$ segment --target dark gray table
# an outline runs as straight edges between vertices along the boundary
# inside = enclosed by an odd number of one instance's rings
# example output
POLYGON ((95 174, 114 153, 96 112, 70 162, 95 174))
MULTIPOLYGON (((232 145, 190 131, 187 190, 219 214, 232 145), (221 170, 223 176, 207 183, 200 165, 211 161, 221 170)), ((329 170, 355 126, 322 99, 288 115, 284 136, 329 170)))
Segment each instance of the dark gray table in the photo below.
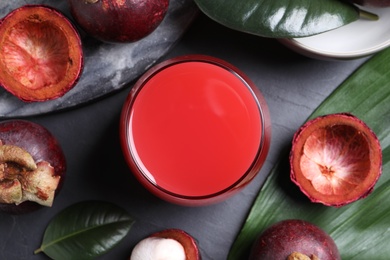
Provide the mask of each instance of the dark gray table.
POLYGON ((168 228, 180 228, 191 234, 198 240, 203 259, 225 260, 229 250, 266 176, 284 150, 289 144, 293 134, 309 115, 330 93, 366 59, 347 61, 320 61, 304 57, 294 53, 275 40, 262 38, 230 30, 218 24, 201 14, 194 22, 182 39, 164 59, 185 54, 205 54, 222 58, 238 67, 251 78, 262 92, 268 102, 273 126, 273 134, 268 158, 261 172, 249 186, 236 196, 219 204, 205 207, 189 208, 170 204, 160 200, 149 194, 130 173, 122 157, 118 135, 118 123, 122 105, 132 85, 95 102, 83 105, 72 110, 26 118, 46 126, 59 140, 67 157, 68 166, 67 180, 52 209, 43 209, 36 212, 21 216, 0 215, 0 259, 47 259, 44 254, 33 256, 33 250, 39 247, 45 227, 53 216, 66 207, 76 202, 93 199, 104 200, 114 202, 128 210, 137 221, 123 242, 101 259, 127 259, 135 243, 153 232, 168 228))

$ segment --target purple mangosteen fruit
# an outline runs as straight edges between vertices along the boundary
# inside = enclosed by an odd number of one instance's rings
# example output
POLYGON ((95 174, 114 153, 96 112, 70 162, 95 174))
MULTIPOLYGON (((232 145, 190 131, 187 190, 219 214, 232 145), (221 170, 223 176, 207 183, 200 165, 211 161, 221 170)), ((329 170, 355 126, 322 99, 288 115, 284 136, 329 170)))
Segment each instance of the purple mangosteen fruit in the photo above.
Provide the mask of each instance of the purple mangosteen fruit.
POLYGON ((163 20, 167 12, 169 4, 169 0, 116 0, 68 0, 70 7, 71 14, 79 26, 89 35, 104 42, 121 43, 135 42, 145 37, 154 31, 163 20))
POLYGON ((63 183, 66 170, 66 163, 64 154, 56 138, 45 128, 39 124, 24 120, 18 120, 17 119, 0 122, 0 211, 13 214, 21 214, 33 211, 44 206, 49 207, 53 205, 55 197, 58 193, 63 183))
POLYGON ((257 239, 253 245, 249 259, 252 260, 314 260, 340 260, 341 258, 337 246, 333 240, 324 230, 313 224, 303 220, 293 219, 278 222, 267 228, 257 239))

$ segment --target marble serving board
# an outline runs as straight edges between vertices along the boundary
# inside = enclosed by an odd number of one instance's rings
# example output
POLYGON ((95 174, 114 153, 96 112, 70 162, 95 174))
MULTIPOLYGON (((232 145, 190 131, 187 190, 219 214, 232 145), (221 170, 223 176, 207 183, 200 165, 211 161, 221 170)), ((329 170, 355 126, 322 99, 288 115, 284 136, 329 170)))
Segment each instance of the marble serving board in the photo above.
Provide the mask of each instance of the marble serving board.
MULTIPOLYGON (((105 43, 95 40, 79 30, 82 38, 85 61, 83 73, 77 85, 62 97, 51 101, 29 103, 23 102, 0 87, 0 118, 22 117, 43 114, 76 107, 76 106, 96 99, 123 88, 129 83, 133 81, 141 75, 158 60, 162 58, 174 45, 178 41, 198 12, 198 9, 193 0, 170 0, 169 8, 166 16, 163 21, 153 33, 146 37, 134 43, 119 44, 105 43)), ((72 20, 67 1, 49 0, 38 0, 34 1, 20 0, 0 0, 0 19, 12 10, 26 4, 44 4, 57 8, 72 20)))

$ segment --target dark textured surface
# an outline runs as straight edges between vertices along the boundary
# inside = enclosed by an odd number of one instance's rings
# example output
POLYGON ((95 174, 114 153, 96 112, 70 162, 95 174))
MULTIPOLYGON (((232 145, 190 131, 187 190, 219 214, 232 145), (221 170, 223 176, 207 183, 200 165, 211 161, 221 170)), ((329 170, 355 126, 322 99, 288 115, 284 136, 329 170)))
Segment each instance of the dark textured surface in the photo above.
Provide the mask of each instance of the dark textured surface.
MULTIPOLYGON (((142 74, 145 70, 168 52, 180 38, 198 12, 196 5, 190 0, 171 0, 167 15, 157 29, 151 34, 139 41, 133 43, 117 44, 103 43, 89 37, 79 29, 82 38, 85 64, 83 73, 77 85, 62 97, 58 99, 50 101, 34 103, 26 103, 13 96, 0 87, 0 118, 37 115, 60 110, 71 108, 90 101, 103 97, 109 93, 117 91, 125 87, 126 84, 132 81, 142 74)), ((24 1, 20 0, 2 0, 0 3, 0 18, 4 17, 7 13, 16 8, 26 4, 43 4, 54 7, 63 12, 67 17, 72 18, 69 12, 69 7, 66 0, 59 1, 47 0, 24 1)))
POLYGON ((192 208, 178 206, 167 203, 156 198, 146 191, 131 174, 124 161, 120 149, 118 133, 118 122, 122 105, 132 85, 102 99, 67 111, 41 116, 28 117, 28 119, 41 124, 48 128, 59 140, 63 147, 68 163, 67 179, 63 188, 56 200, 53 208, 45 209, 23 216, 11 216, 0 213, 0 259, 46 259, 44 254, 33 256, 33 250, 39 247, 45 227, 53 216, 61 210, 76 202, 91 199, 107 200, 118 204, 130 212, 137 221, 128 235, 120 245, 100 259, 125 259, 129 256, 133 246, 141 239, 154 232, 167 228, 180 228, 193 235, 198 242, 204 260, 224 260, 247 215, 253 201, 270 169, 289 145, 293 134, 311 113, 328 95, 365 60, 359 60, 339 62, 320 61, 307 58, 294 53, 273 39, 267 39, 232 31, 217 24, 201 14, 178 43, 163 59, 185 54, 205 54, 221 58, 238 67, 252 79, 264 95, 268 103, 271 116, 273 133, 270 152, 265 165, 253 182, 241 192, 229 200, 212 206, 192 208))

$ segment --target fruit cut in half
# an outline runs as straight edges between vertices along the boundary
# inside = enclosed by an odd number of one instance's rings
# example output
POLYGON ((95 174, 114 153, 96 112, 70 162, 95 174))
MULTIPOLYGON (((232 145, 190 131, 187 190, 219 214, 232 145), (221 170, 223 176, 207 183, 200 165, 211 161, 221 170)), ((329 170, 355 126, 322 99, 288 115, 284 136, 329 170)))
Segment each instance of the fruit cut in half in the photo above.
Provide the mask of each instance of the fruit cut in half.
POLYGON ((25 5, 9 13, 0 23, 0 84, 8 91, 23 101, 30 102, 51 100, 62 96, 75 86, 82 72, 83 66, 83 54, 81 41, 78 32, 70 21, 61 13, 51 7, 40 5, 25 5))
POLYGON ((146 238, 137 243, 135 247, 134 247, 130 256, 130 260, 142 260, 165 259, 172 259, 179 260, 177 259, 194 260, 200 260, 201 258, 197 243, 193 237, 186 232, 180 229, 167 229, 154 233, 146 238))
POLYGON ((329 206, 340 207, 365 197, 371 193, 382 172, 382 150, 378 139, 375 134, 363 121, 352 115, 347 113, 340 113, 321 116, 309 121, 300 128, 294 135, 290 155, 290 162, 291 170, 290 175, 291 179, 312 202, 317 202, 329 206))
POLYGON ((156 237, 168 239, 173 239, 179 242, 183 247, 185 251, 186 256, 186 260, 200 260, 201 258, 198 246, 195 240, 191 235, 184 231, 180 229, 168 229, 152 234, 151 237, 156 237))

